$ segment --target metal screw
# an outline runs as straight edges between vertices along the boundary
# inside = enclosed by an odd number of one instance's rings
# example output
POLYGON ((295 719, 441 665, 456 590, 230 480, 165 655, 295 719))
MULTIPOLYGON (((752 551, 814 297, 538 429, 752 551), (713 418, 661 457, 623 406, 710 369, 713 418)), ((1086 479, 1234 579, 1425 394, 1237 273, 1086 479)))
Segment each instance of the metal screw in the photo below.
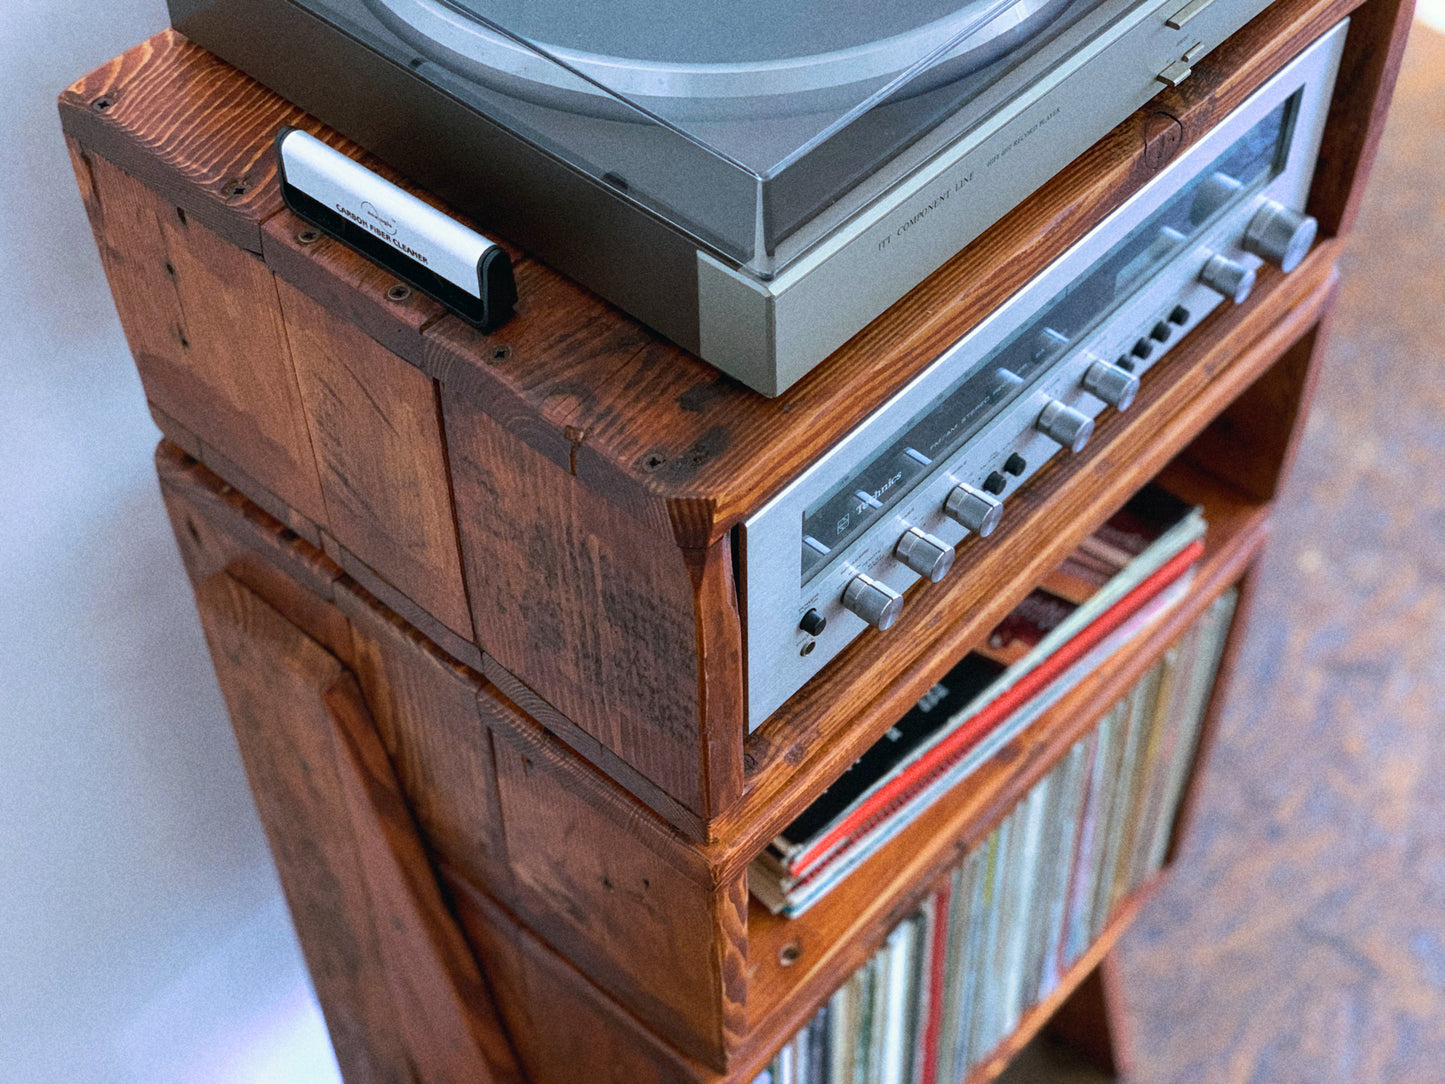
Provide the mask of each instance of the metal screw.
POLYGON ((321 237, 320 231, 315 229, 309 228, 299 231, 295 236, 296 241, 303 245, 308 245, 317 242, 321 237))
POLYGON ((644 472, 651 472, 656 470, 663 466, 667 461, 667 456, 659 452, 653 452, 646 455, 641 462, 641 467, 644 472))
POLYGON ((115 98, 108 95, 95 98, 90 104, 93 110, 99 113, 103 113, 109 111, 115 104, 115 98))
POLYGON ((797 941, 792 941, 781 947, 778 953, 778 964, 783 967, 790 967, 799 960, 802 954, 802 949, 797 941))
POLYGON ((232 178, 225 183, 222 188, 222 195, 227 199, 237 198, 249 191, 250 183, 246 178, 232 178))
POLYGON ((492 355, 495 360, 505 360, 511 356, 512 350, 510 346, 502 345, 495 348, 492 355))
POLYGON ((412 295, 412 288, 404 284, 399 283, 392 286, 386 293, 386 297, 393 302, 401 302, 406 300, 412 295))

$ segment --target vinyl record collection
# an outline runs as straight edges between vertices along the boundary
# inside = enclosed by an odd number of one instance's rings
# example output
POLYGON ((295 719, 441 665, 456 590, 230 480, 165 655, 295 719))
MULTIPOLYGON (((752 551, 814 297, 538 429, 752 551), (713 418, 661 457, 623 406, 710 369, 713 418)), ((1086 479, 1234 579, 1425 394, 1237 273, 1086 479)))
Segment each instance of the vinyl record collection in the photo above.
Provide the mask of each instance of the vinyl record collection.
POLYGON ((775 839, 749 870, 750 889, 770 910, 792 917, 803 913, 942 796, 965 779, 1121 647, 1166 614, 1187 591, 1193 568, 1202 553, 1205 524, 1201 511, 1155 485, 1146 486, 995 628, 987 643, 963 659, 911 711, 775 839))
POLYGON ((754 1084, 955 1084, 1017 1028, 1026 1009, 1048 995, 1101 932, 1117 905, 1161 867, 1236 600, 1232 590, 1215 601, 1093 730, 1074 745, 909 919, 900 923, 872 959, 846 982, 762 1073, 754 1084))

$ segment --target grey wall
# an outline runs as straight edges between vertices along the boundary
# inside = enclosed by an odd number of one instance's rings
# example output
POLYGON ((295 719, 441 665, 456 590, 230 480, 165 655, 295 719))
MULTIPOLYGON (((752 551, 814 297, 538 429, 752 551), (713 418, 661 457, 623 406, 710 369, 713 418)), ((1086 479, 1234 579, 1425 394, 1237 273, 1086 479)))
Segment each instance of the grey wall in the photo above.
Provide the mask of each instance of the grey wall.
POLYGON ((66 84, 167 24, 160 0, 108 5, 69 0, 10 0, 0 8, 0 78, 6 110, 0 136, 0 620, 0 1081, 22 1084, 302 1084, 339 1080, 238 760, 155 483, 151 459, 156 440, 99 265, 58 127, 54 98, 66 84))

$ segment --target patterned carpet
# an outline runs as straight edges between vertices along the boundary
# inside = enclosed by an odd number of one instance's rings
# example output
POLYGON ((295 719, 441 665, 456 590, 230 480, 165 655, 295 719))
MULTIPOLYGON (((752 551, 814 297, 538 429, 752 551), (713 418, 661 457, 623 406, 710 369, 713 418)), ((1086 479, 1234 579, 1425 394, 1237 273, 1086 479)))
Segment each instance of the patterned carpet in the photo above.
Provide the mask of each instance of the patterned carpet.
MULTIPOLYGON (((1445 366, 1440 327, 1445 311, 1445 35, 1416 24, 1377 163, 1343 267, 1345 283, 1301 454, 1280 505, 1254 614, 1193 831, 1172 879, 1120 948, 1136 1084, 1440 1084, 1445 1078, 1445 544, 1445 366)), ((1008 1083, 1098 1080, 1038 1050, 1005 1078, 1008 1083)))

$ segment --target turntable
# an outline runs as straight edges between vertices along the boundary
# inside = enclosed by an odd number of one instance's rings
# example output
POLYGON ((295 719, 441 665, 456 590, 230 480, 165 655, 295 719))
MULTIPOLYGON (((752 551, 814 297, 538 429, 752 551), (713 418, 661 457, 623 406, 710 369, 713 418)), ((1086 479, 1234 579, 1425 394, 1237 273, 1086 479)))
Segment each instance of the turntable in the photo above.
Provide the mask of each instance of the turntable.
POLYGON ((1165 85, 1187 79, 1191 65, 1268 4, 1265 0, 915 0, 887 5, 850 0, 737 0, 707 5, 620 0, 603 4, 501 0, 169 0, 176 28, 353 138, 417 181, 749 386, 771 396, 784 390, 1165 85))

